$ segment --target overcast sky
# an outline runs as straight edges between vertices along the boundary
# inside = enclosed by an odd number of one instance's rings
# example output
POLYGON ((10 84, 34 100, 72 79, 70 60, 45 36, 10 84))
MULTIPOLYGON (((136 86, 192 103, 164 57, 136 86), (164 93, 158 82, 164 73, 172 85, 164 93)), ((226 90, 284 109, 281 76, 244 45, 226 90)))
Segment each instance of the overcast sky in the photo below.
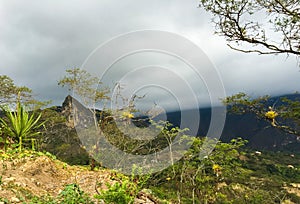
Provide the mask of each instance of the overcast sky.
MULTIPOLYGON (((210 16, 198 7, 198 0, 174 0, 170 1, 154 0, 150 1, 142 0, 90 0, 86 1, 48 0, 39 1, 29 0, 25 1, 9 0, 0 0, 0 74, 9 76, 19 85, 31 87, 39 99, 52 100, 55 105, 61 104, 68 92, 67 90, 57 86, 57 82, 64 74, 66 68, 80 67, 91 53, 101 44, 116 36, 137 30, 160 30, 178 34, 190 40, 204 51, 219 73, 227 95, 245 91, 251 95, 262 95, 266 94, 277 95, 300 91, 300 73, 294 57, 286 58, 286 56, 259 56, 255 54, 245 54, 231 50, 226 45, 226 41, 221 37, 214 35, 213 27, 210 16)), ((163 72, 157 72, 156 78, 169 80, 176 87, 176 80, 163 72)), ((165 90, 156 93, 158 98, 163 98, 165 90)), ((141 59, 151 59, 156 57, 144 55, 141 59)), ((145 90, 155 95, 155 91, 145 90)), ((182 66, 176 65, 178 71, 182 66)), ((152 73, 141 76, 145 78, 152 73)), ((138 77, 136 73, 130 77, 138 77)), ((199 83, 202 88, 206 86, 199 83)), ((158 99, 152 100, 156 103, 158 99)), ((193 87, 198 86, 192 83, 193 87)), ((189 80, 188 76, 184 80, 189 80)), ((161 104, 165 101, 161 99, 161 104)))

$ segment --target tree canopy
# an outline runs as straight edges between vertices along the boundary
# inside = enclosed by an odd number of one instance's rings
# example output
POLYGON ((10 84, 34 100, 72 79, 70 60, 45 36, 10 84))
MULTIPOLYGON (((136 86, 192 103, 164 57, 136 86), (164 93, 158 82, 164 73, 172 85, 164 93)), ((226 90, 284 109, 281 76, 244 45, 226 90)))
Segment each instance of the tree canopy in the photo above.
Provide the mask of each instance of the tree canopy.
POLYGON ((253 52, 261 54, 279 54, 283 53, 296 55, 298 58, 300 54, 300 0, 201 0, 200 7, 202 7, 213 15, 213 21, 215 25, 217 34, 224 36, 229 43, 228 46, 236 50, 248 53, 253 52))
POLYGON ((8 105, 12 107, 12 108, 16 107, 17 102, 20 102, 25 105, 31 107, 29 108, 37 109, 47 105, 51 102, 49 101, 42 102, 35 99, 31 89, 27 87, 23 86, 17 86, 11 78, 6 75, 0 75, 0 106, 8 105))
POLYGON ((100 100, 110 98, 106 95, 109 91, 104 89, 100 89, 100 87, 101 83, 99 78, 93 76, 85 70, 83 70, 79 68, 74 68, 72 69, 68 69, 66 70, 66 74, 63 78, 58 81, 58 85, 62 86, 63 87, 67 86, 69 90, 69 91, 73 91, 73 92, 81 97, 84 104, 88 106, 90 105, 92 106, 97 102, 100 100))
POLYGON ((284 132, 298 136, 300 136, 300 132, 299 128, 300 124, 300 103, 299 98, 292 100, 285 97, 280 97, 271 107, 269 103, 268 105, 269 96, 265 96, 256 98, 253 98, 248 95, 244 93, 238 93, 238 94, 225 98, 223 102, 229 106, 229 110, 234 113, 239 114, 252 113, 256 115, 259 119, 263 119, 269 122, 272 127, 282 130, 284 132))

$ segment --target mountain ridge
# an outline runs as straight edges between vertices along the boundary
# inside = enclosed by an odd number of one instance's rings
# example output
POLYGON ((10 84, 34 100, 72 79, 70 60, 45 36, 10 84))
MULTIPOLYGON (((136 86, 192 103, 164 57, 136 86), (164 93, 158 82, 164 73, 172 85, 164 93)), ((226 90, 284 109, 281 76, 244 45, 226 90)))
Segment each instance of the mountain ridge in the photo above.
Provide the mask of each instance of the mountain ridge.
MULTIPOLYGON (((269 123, 262 119, 257 118, 254 114, 248 113, 241 115, 227 112, 226 119, 224 127, 220 140, 224 142, 228 142, 234 138, 240 137, 249 141, 248 146, 249 147, 262 150, 279 150, 300 151, 300 137, 291 134, 285 133, 278 129, 279 128, 272 127, 269 123)), ((211 108, 200 108, 195 110, 200 112, 200 121, 198 133, 199 136, 205 136, 208 130, 211 120, 211 108)), ((278 99, 285 97, 291 100, 300 100, 300 94, 289 94, 268 98, 266 106, 281 105, 280 100, 278 99)), ((168 113, 168 120, 176 126, 181 123, 177 120, 181 117, 179 111, 175 111, 168 113)), ((187 111, 193 111, 192 109, 187 111)))
MULTIPOLYGON (((291 134, 285 133, 280 130, 276 128, 271 126, 267 121, 257 118, 254 114, 248 113, 241 115, 227 112, 224 127, 220 140, 224 142, 228 142, 232 139, 240 137, 249 141, 248 146, 255 149, 264 150, 271 150, 275 151, 282 150, 296 151, 300 151, 300 137, 291 134)), ((197 136, 205 136, 207 133, 210 125, 211 119, 211 108, 200 108, 196 110, 189 110, 166 112, 167 120, 175 126, 180 126, 181 120, 181 116, 184 111, 188 113, 189 112, 199 111, 200 117, 200 123, 198 129, 197 136)), ((275 104, 281 105, 279 98, 285 97, 291 100, 300 100, 300 94, 286 94, 288 95, 283 95, 269 98, 266 103, 266 105, 271 106, 275 104)), ((72 102, 75 107, 84 108, 84 106, 70 95, 65 98, 62 108, 62 112, 68 112, 65 110, 72 102)), ((138 124, 136 118, 133 118, 132 121, 135 125, 138 124)), ((141 126, 145 127, 148 125, 140 124, 141 126)), ((101 112, 101 110, 97 110, 97 112, 101 112)))

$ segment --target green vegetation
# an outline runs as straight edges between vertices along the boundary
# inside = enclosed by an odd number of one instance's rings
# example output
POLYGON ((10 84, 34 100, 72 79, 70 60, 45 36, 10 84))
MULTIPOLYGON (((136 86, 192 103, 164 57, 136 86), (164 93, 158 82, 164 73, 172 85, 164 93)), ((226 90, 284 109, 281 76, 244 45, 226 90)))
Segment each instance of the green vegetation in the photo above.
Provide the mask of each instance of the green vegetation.
POLYGON ((19 101, 15 112, 11 112, 11 110, 7 107, 2 109, 4 113, 8 120, 8 122, 7 123, 4 119, 0 118, 0 125, 2 126, 4 138, 3 137, 4 147, 6 150, 7 138, 6 136, 8 136, 13 140, 17 141, 17 145, 20 151, 21 151, 23 144, 23 140, 29 140, 31 141, 32 149, 35 149, 34 145, 34 141, 35 142, 33 137, 40 134, 40 132, 35 130, 41 127, 44 123, 39 123, 39 119, 41 118, 41 114, 39 114, 36 118, 33 113, 30 115, 21 104, 19 101))
POLYGON ((244 141, 240 139, 232 140, 231 143, 224 143, 218 142, 213 152, 201 160, 199 157, 199 151, 202 146, 203 140, 195 138, 192 147, 182 160, 175 164, 175 167, 170 167, 162 172, 154 176, 152 180, 153 190, 159 197, 169 200, 185 203, 279 203, 286 199, 290 199, 296 203, 300 202, 298 198, 288 194, 283 187, 292 183, 296 183, 300 181, 298 159, 292 158, 287 153, 271 153, 265 152, 259 156, 255 154, 253 150, 243 149, 244 141), (173 169, 176 169, 176 173, 173 177, 173 169))
POLYGON ((34 98, 32 91, 30 88, 23 86, 17 86, 11 78, 5 75, 0 75, 0 106, 10 106, 10 108, 14 108, 18 102, 20 102, 25 106, 35 110, 40 108, 46 106, 52 102, 50 101, 39 101, 34 98))
MULTIPOLYGON (((100 165, 98 169, 91 164, 92 171, 82 165, 87 164, 90 156, 100 161, 105 158, 107 149, 103 148, 99 153, 99 144, 93 140, 94 132, 86 128, 86 139, 93 148, 87 150, 81 144, 75 130, 75 115, 69 114, 74 120, 72 125, 68 125, 65 117, 57 112, 55 107, 40 110, 50 102, 41 102, 34 99, 31 88, 15 85, 12 79, 5 75, 0 75, 0 104, 1 108, 0 129, 0 202, 4 203, 57 204, 96 203, 100 202, 120 204, 135 203, 139 199, 149 200, 153 203, 224 203, 232 204, 265 203, 300 203, 300 154, 292 154, 284 152, 256 152, 245 147, 246 141, 238 138, 226 143, 209 139, 205 137, 193 137, 186 134, 187 130, 175 127, 167 121, 148 121, 157 128, 160 133, 152 140, 150 130, 137 127, 127 128, 134 117, 135 107, 132 103, 117 110, 96 110, 95 103, 102 102, 104 108, 109 90, 99 88, 101 84, 98 78, 83 70, 76 68, 66 70, 66 75, 57 84, 63 87, 68 86, 81 100, 92 115, 96 131, 119 150, 134 155, 144 155, 156 153, 167 147, 168 151, 164 156, 169 160, 170 166, 162 171, 154 173, 128 166, 132 171, 132 176, 124 175, 113 170, 106 169, 100 165), (175 142, 185 142, 191 145, 180 160, 176 163, 176 150, 172 148, 175 142), (95 185, 93 191, 83 190, 84 182, 88 182, 88 176, 92 176, 95 185), (69 164, 82 164, 81 166, 70 166, 57 160, 56 156, 65 159, 69 164), (58 183, 50 184, 55 181, 68 182, 61 190, 58 183), (116 122, 121 122, 128 131, 126 135, 116 122), (52 150, 55 156, 45 151, 39 150, 52 150), (73 183, 68 180, 72 176, 75 178, 73 183), (140 137, 131 138, 131 134, 140 137), (16 182, 16 178, 24 180, 16 182), (150 138, 141 141, 140 138, 150 138), (176 136, 181 140, 175 141, 176 136), (30 110, 37 110, 38 114, 30 110), (48 129, 41 129, 45 125, 48 129), (51 181, 46 179, 53 177, 51 181)), ((300 37, 300 4, 298 0, 200 0, 200 6, 213 15, 217 34, 224 36, 229 43, 230 48, 247 53, 272 54, 291 54, 299 57, 300 53, 299 41, 300 37)), ((236 114, 254 113, 258 118, 268 121, 270 125, 287 133, 300 136, 300 101, 283 98, 273 104, 267 104, 268 96, 253 98, 243 93, 224 98, 224 103, 236 114)), ((118 163, 127 162, 116 154, 114 158, 107 158, 118 163)), ((117 94, 121 101, 130 101, 117 94)))
POLYGON ((112 172, 114 176, 112 177, 116 182, 112 184, 108 183, 105 184, 107 188, 106 190, 101 190, 98 195, 94 196, 96 197, 94 198, 101 199, 106 203, 122 204, 133 203, 135 199, 142 190, 147 183, 149 178, 150 178, 150 175, 144 175, 142 176, 138 173, 141 173, 138 169, 134 167, 132 173, 130 177, 120 174, 112 172), (137 175, 134 174, 137 173, 137 175))
POLYGON ((79 68, 75 68, 71 69, 67 69, 66 72, 66 76, 59 80, 58 85, 62 86, 63 87, 67 86, 70 92, 71 91, 72 91, 79 96, 82 97, 83 102, 87 107, 92 106, 97 102, 104 99, 108 99, 108 96, 106 95, 109 91, 105 89, 100 89, 101 84, 102 84, 99 78, 93 76, 85 70, 83 70, 79 68))
MULTIPOLYGON (((286 153, 281 153, 263 152, 262 155, 257 155, 251 150, 243 149, 244 141, 240 139, 233 140, 229 143, 218 142, 216 147, 212 153, 200 159, 199 154, 201 150, 204 139, 196 138, 182 138, 190 140, 194 143, 191 148, 180 161, 161 172, 149 175, 140 175, 136 169, 130 177, 129 177, 113 171, 110 174, 110 182, 103 183, 98 182, 97 186, 99 193, 95 195, 95 199, 100 199, 106 201, 106 203, 130 203, 146 188, 151 196, 162 202, 201 203, 278 203, 288 199, 296 203, 300 201, 299 197, 293 194, 288 193, 285 187, 289 187, 294 183, 300 183, 300 178, 299 163, 300 155, 295 155, 292 157, 286 153)), ((19 199, 23 198, 24 202, 29 203, 92 203, 93 197, 89 196, 80 189, 78 184, 74 183, 66 186, 64 190, 56 197, 50 196, 36 196, 22 188, 12 185, 9 186, 5 185, 1 182, 2 189, 6 188, 15 189, 19 194, 19 199)), ((54 157, 47 153, 40 153, 24 149, 20 152, 9 148, 6 152, 1 152, 1 160, 6 161, 12 161, 29 158, 35 159, 41 156, 47 155, 54 159, 54 157)))
POLYGON ((106 95, 110 91, 99 87, 103 84, 102 83, 98 77, 93 76, 85 70, 83 70, 79 68, 74 68, 72 69, 67 69, 66 72, 66 76, 59 80, 58 85, 62 86, 63 87, 67 86, 69 89, 69 91, 73 90, 73 93, 80 97, 80 98, 82 102, 85 106, 91 113, 94 118, 94 124, 96 129, 98 129, 98 122, 96 116, 97 112, 96 111, 95 104, 100 101, 104 102, 103 101, 110 98, 106 95))
POLYGON ((93 203, 89 197, 81 190, 77 184, 70 184, 66 186, 63 191, 59 194, 58 198, 59 202, 57 203, 64 203, 68 204, 79 203, 84 203, 89 204, 93 203))
POLYGON ((287 97, 282 97, 277 101, 273 104, 267 104, 267 102, 270 97, 266 96, 256 98, 252 98, 248 95, 244 93, 238 93, 238 94, 228 97, 224 99, 224 103, 230 107, 230 111, 237 114, 253 113, 259 118, 268 121, 272 126, 281 130, 287 133, 295 135, 300 136, 299 128, 300 124, 300 100, 292 100, 285 98, 287 97))
MULTIPOLYGON (((290 155, 286 153, 274 152, 264 152, 260 155, 251 150, 242 148, 246 141, 239 139, 233 140, 229 143, 218 142, 213 152, 202 158, 198 157, 205 139, 195 138, 182 138, 190 140, 194 143, 191 148, 181 160, 163 171, 152 174, 144 175, 139 174, 140 170, 135 168, 131 176, 127 176, 108 169, 110 180, 102 181, 97 181, 97 193, 90 195, 84 192, 77 183, 66 184, 64 188, 57 196, 46 195, 38 196, 34 194, 18 184, 12 183, 7 183, 8 167, 2 168, 0 187, 4 190, 9 189, 13 189, 17 198, 25 203, 94 203, 98 200, 103 200, 107 203, 131 203, 145 192, 150 199, 162 203, 257 203, 280 203, 286 200, 290 200, 294 203, 299 203, 300 198, 297 194, 289 193, 288 189, 293 188, 294 183, 300 183, 300 171, 299 167, 300 155, 290 155)), ((9 161, 21 164, 29 160, 33 161, 40 157, 46 156, 55 161, 55 157, 48 153, 42 153, 24 149, 20 152, 9 148, 6 152, 2 151, 0 155, 2 161, 9 161)), ((61 168, 68 169, 64 164, 61 168)), ((5 199, 0 196, 0 200, 4 201, 5 199)), ((8 199, 6 203, 11 203, 8 199)))
POLYGON ((27 203, 32 204, 75 204, 79 203, 86 204, 92 204, 94 203, 88 195, 81 190, 77 184, 69 184, 65 186, 65 187, 62 191, 57 197, 45 196, 39 197, 31 195, 26 195, 29 197, 31 197, 31 201, 27 203))
MULTIPOLYGON (((300 203, 300 198, 298 185, 300 181, 300 155, 296 154, 291 155, 284 152, 256 152, 245 147, 247 141, 237 138, 225 143, 204 137, 195 137, 187 135, 188 130, 175 127, 167 121, 140 120, 140 124, 152 125, 159 132, 153 140, 150 129, 141 127, 132 127, 128 128, 134 117, 135 107, 132 105, 121 110, 107 110, 97 111, 92 103, 89 110, 93 117, 97 129, 106 140, 123 152, 133 155, 141 155, 154 154, 164 149, 168 150, 164 156, 169 162, 169 167, 161 171, 153 173, 134 167, 128 166, 132 171, 131 175, 124 175, 113 170, 106 169, 99 164, 99 168, 95 168, 95 160, 89 161, 90 157, 99 161, 106 159, 108 149, 99 149, 98 143, 93 139, 94 131, 87 128, 82 130, 88 145, 94 148, 88 150, 81 144, 73 125, 67 125, 69 121, 53 107, 42 110, 38 110, 38 114, 32 111, 27 111, 20 97, 15 106, 16 110, 12 111, 7 105, 2 108, 0 136, 0 156, 1 162, 0 189, 7 193, 13 192, 15 202, 0 193, 0 201, 6 203, 20 202, 27 203, 48 203, 52 204, 67 203, 95 203, 100 202, 122 204, 139 202, 147 200, 156 203, 280 203, 285 202, 300 203), (54 180, 60 181, 63 176, 67 181, 62 189, 55 189, 56 193, 38 193, 32 189, 39 188, 43 191, 47 185, 35 181, 35 175, 40 175, 39 179, 45 179, 52 176, 57 176, 54 180), (175 143, 191 145, 178 162, 176 156, 179 151, 173 148, 175 143), (86 176, 79 179, 77 173, 87 175, 93 175, 93 191, 83 187, 86 176), (57 160, 57 158, 64 158, 67 154, 69 164, 80 164, 81 166, 70 166, 57 160), (19 176, 25 176, 24 183, 16 182, 12 172, 19 176), (74 179, 71 183, 69 177, 75 174, 74 179), (92 171, 84 166, 89 163, 92 171), (117 126, 122 122, 124 130, 117 126), (42 150, 50 150, 55 156, 47 152, 42 150), (138 134, 139 138, 130 137, 138 134), (35 144, 39 144, 37 149, 35 144), (30 175, 31 179, 26 178, 30 175), (103 176, 102 180, 98 179, 103 176)), ((287 132, 297 135, 297 127, 289 124, 299 124, 299 102, 283 98, 278 105, 271 106, 266 104, 268 97, 264 97, 253 99, 245 94, 242 93, 223 99, 233 112, 243 114, 247 112, 253 113, 269 122, 273 126, 287 132)), ((59 82, 62 86, 67 85, 72 88, 80 86, 77 94, 84 96, 85 91, 89 91, 89 97, 92 96, 93 86, 98 85, 98 79, 79 69, 67 70, 68 75, 59 82), (86 82, 80 82, 81 77, 86 82)), ((127 162, 119 155, 108 158, 117 164, 127 162)), ((99 91, 96 101, 107 99, 105 91, 99 91)), ((9 88, 11 81, 5 78, 9 88)))

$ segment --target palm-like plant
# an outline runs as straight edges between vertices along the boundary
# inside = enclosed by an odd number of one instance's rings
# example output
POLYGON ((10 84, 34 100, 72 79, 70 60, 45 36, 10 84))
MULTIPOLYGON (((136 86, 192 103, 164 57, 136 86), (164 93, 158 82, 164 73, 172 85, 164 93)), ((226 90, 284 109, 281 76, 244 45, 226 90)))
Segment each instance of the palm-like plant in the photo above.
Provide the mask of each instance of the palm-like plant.
POLYGON ((11 111, 8 107, 4 107, 1 109, 5 112, 4 113, 8 120, 7 123, 4 119, 0 118, 0 123, 2 124, 5 135, 6 134, 12 138, 18 139, 18 143, 19 151, 23 150, 22 149, 23 140, 27 139, 29 137, 33 137, 41 133, 42 132, 36 131, 34 131, 44 125, 44 122, 40 123, 38 123, 41 117, 41 113, 36 117, 34 113, 30 115, 20 103, 19 101, 17 104, 16 110, 15 112, 11 112, 11 111))

